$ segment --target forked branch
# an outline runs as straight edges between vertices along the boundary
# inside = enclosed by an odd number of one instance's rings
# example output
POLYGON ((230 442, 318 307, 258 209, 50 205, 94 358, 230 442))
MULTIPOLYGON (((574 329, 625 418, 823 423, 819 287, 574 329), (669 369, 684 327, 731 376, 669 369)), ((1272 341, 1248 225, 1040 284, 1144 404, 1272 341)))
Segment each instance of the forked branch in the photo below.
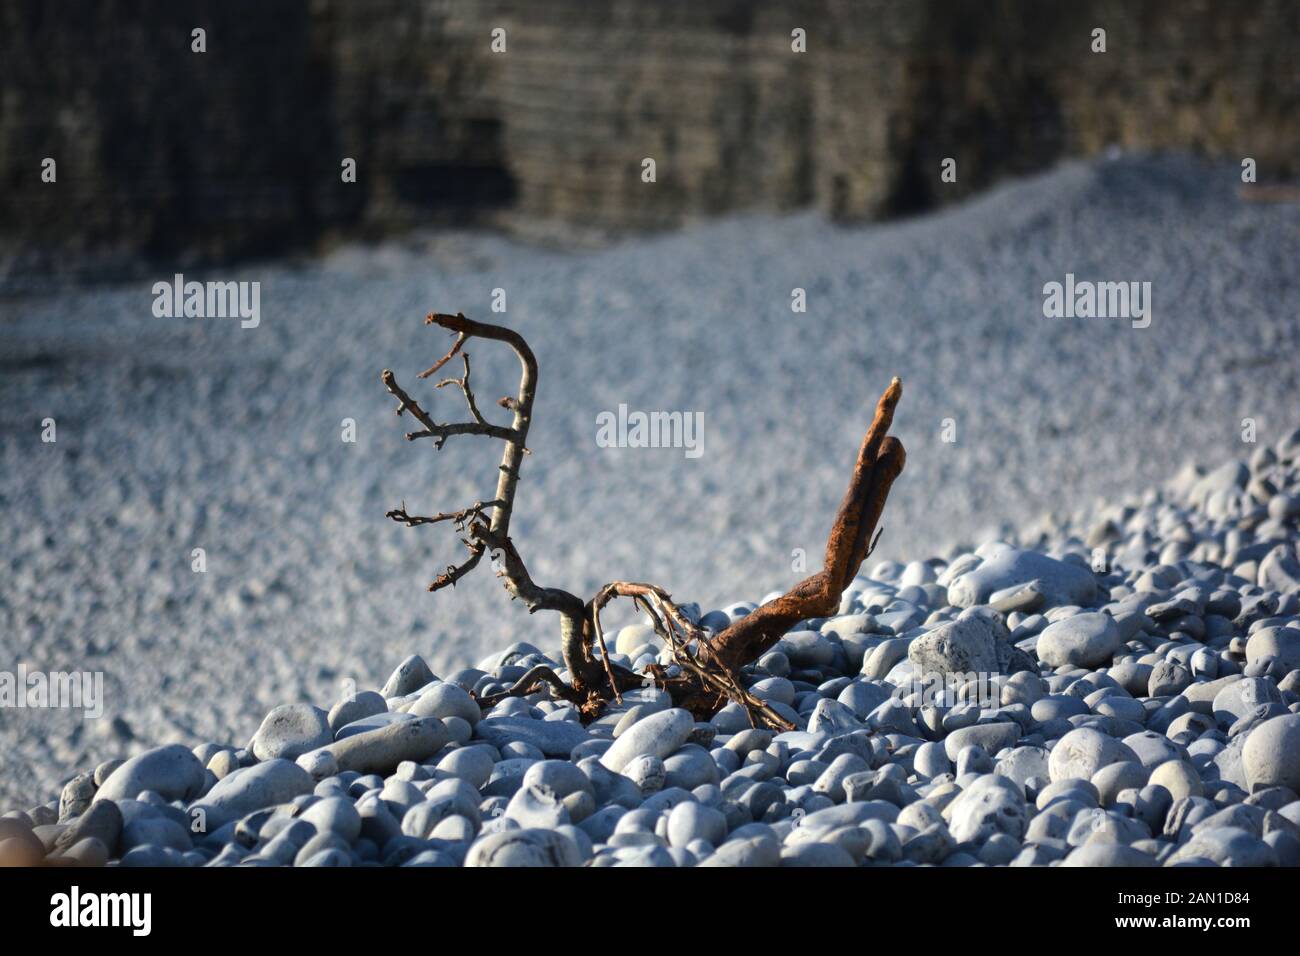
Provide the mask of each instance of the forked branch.
POLYGON ((783 596, 756 609, 721 632, 713 642, 713 652, 723 665, 734 669, 762 655, 800 620, 836 614, 842 596, 878 539, 877 525, 893 482, 903 470, 906 457, 902 444, 887 433, 902 392, 901 381, 895 377, 877 403, 875 414, 859 450, 853 474, 829 534, 822 571, 805 579, 783 596))
MULTIPOLYGON (((408 409, 425 430, 407 435, 408 440, 432 436, 439 450, 450 435, 469 434, 498 439, 505 443, 489 520, 481 513, 488 505, 445 514, 453 516, 474 515, 465 528, 469 534, 463 540, 470 553, 465 563, 450 567, 429 586, 433 591, 454 583, 475 567, 486 553, 491 556, 497 574, 512 597, 521 600, 530 612, 553 610, 561 615, 562 645, 571 680, 580 690, 599 679, 599 671, 587 646, 582 600, 564 590, 536 586, 508 534, 530 425, 538 377, 536 358, 524 339, 513 330, 468 319, 464 316, 430 313, 425 322, 453 331, 457 337, 447 353, 419 376, 428 379, 459 353, 470 338, 499 341, 511 346, 520 361, 521 375, 517 395, 498 403, 514 414, 510 428, 489 423, 480 414, 471 384, 469 357, 463 354, 464 376, 442 381, 437 387, 455 383, 462 391, 473 421, 443 425, 436 422, 399 385, 391 370, 383 371, 384 386, 399 400, 398 415, 408 409)), ((411 521, 403 509, 388 516, 408 524, 434 523, 439 518, 411 521)))

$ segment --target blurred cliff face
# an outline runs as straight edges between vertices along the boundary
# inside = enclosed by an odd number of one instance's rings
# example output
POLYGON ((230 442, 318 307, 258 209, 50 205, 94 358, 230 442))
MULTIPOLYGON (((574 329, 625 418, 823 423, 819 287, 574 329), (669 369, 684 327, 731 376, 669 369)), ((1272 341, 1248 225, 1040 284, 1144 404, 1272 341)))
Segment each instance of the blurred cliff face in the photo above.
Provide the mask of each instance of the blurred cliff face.
POLYGON ((740 0, 646 3, 628 0, 281 0, 251 5, 186 0, 137 3, 11 0, 0 9, 0 245, 10 272, 149 258, 213 260, 307 248, 333 236, 382 235, 417 225, 489 222, 532 233, 558 222, 597 234, 666 227, 735 209, 816 207, 842 220, 908 213, 966 196, 998 179, 1106 148, 1187 149, 1258 162, 1261 179, 1294 174, 1300 151, 1299 7, 1284 0, 1238 5, 1180 0, 1085 0, 1067 5, 1021 0, 813 0, 767 5, 740 0))

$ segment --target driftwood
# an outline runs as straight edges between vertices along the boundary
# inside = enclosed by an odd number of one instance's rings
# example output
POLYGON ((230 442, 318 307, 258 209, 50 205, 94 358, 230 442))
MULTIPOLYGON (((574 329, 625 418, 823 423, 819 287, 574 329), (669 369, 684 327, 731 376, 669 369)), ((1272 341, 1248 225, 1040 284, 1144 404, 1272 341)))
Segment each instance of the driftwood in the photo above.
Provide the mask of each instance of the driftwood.
POLYGON ((762 655, 800 620, 835 614, 841 596, 878 540, 877 526, 891 486, 905 465, 902 443, 887 434, 902 388, 895 377, 880 399, 857 456, 853 474, 828 538, 823 569, 712 637, 690 620, 661 587, 615 580, 586 602, 562 589, 537 586, 508 533, 535 400, 538 375, 536 358, 523 338, 511 329, 435 312, 425 320, 457 334, 449 352, 418 376, 428 379, 459 354, 464 375, 439 381, 436 388, 455 386, 463 394, 471 421, 439 424, 399 385, 391 370, 383 371, 381 380, 398 401, 397 415, 408 412, 422 429, 407 433, 407 440, 431 439, 439 450, 452 437, 468 435, 499 439, 505 444, 494 497, 457 511, 425 516, 408 514, 404 504, 386 516, 409 526, 449 523, 459 532, 469 555, 462 564, 450 566, 428 586, 431 592, 453 585, 488 556, 508 592, 533 612, 546 609, 560 615, 561 649, 568 681, 545 665, 533 668, 505 692, 478 699, 486 708, 509 696, 526 696, 545 689, 578 707, 585 720, 596 717, 608 701, 620 701, 622 691, 653 683, 669 691, 675 703, 705 720, 730 700, 744 705, 753 724, 792 730, 781 716, 747 691, 737 671, 762 655), (647 675, 634 672, 609 660, 600 619, 601 610, 618 597, 629 599, 645 612, 671 651, 674 666, 653 665, 647 675), (471 383, 471 366, 465 343, 473 338, 502 341, 512 348, 522 364, 518 395, 500 399, 497 404, 514 415, 509 427, 491 423, 480 413, 471 383))

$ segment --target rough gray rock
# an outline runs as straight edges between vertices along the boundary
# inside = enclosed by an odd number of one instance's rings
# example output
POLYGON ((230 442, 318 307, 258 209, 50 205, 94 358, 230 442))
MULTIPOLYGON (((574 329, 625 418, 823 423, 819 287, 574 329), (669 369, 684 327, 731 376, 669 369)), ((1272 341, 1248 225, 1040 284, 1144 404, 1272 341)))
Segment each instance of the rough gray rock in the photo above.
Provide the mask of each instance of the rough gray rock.
POLYGON ((972 617, 942 624, 913 640, 908 648, 907 657, 912 663, 918 676, 980 673, 989 674, 998 671, 995 630, 986 618, 972 617))

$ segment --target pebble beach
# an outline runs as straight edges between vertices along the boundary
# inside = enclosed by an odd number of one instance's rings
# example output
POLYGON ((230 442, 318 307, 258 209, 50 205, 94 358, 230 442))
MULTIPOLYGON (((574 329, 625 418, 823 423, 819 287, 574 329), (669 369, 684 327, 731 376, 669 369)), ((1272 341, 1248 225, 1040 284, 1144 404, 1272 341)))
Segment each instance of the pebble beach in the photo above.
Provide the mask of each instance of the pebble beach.
MULTIPOLYGON (((104 715, 0 709, 0 859, 73 865, 418 866, 1300 865, 1300 422, 1295 421, 1300 284, 1284 266, 1300 249, 1293 210, 1240 203, 1224 171, 1175 157, 1077 163, 921 220, 842 231, 811 217, 728 221, 591 253, 546 252, 483 235, 338 250, 324 260, 247 271, 263 284, 260 326, 156 319, 146 284, 5 300, 0 552, 0 648, 10 669, 102 671, 104 715), (897 428, 910 462, 885 512, 882 544, 830 618, 804 621, 742 676, 796 731, 757 730, 735 704, 700 723, 649 686, 584 726, 573 709, 535 694, 481 710, 474 699, 503 689, 535 662, 559 666, 555 621, 514 608, 489 574, 432 598, 422 588, 455 555, 450 538, 383 521, 398 502, 456 508, 484 496, 497 449, 411 447, 378 380, 384 366, 410 379, 448 345, 418 324, 430 308, 484 312, 498 287, 544 369, 515 534, 535 576, 586 593, 619 576, 662 583, 714 633, 814 570, 872 398, 893 373, 906 382, 897 428), (1151 324, 1043 317, 1041 287, 1073 274, 1119 275, 1152 282, 1151 324), (700 451, 600 447, 595 422, 621 406, 703 412, 700 451), (58 421, 58 442, 34 438, 44 417, 58 421), (810 312, 791 316, 793 287, 806 290, 810 312)), ((651 630, 628 613, 610 651, 628 668, 671 662, 651 630)), ((511 382, 511 356, 474 352, 476 379, 511 382)))

